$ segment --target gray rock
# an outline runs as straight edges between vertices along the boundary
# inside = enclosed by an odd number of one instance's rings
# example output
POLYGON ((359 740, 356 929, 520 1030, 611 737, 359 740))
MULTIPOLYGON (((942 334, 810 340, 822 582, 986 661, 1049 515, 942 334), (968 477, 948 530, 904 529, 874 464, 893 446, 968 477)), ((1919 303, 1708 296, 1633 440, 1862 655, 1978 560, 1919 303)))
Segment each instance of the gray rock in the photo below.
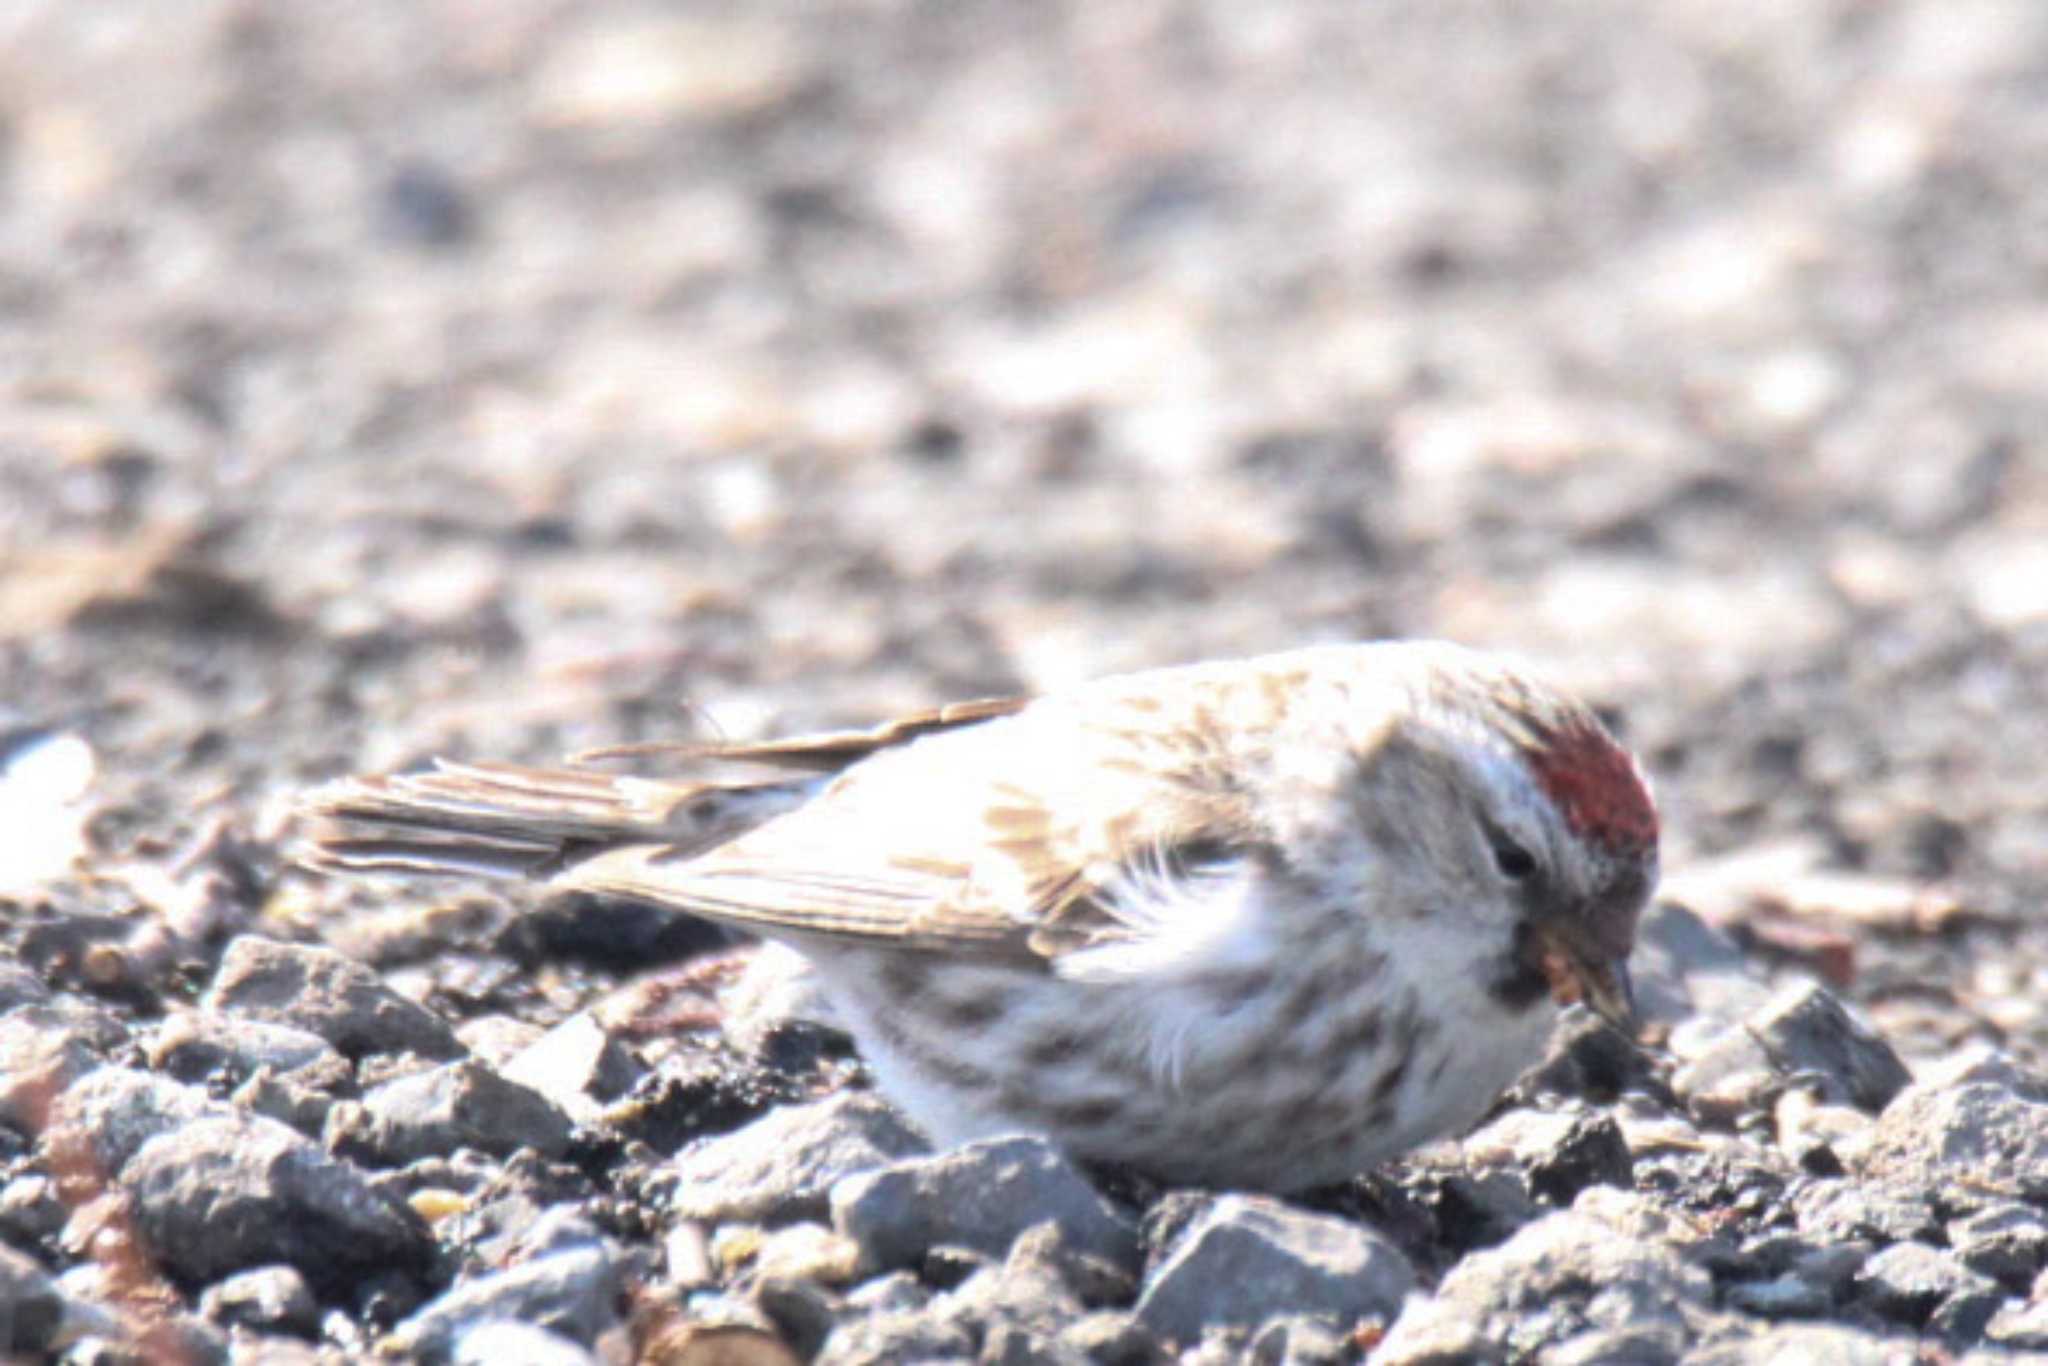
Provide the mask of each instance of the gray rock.
POLYGON ((1636 947, 1629 964, 1639 1012, 1645 1020, 1677 1021, 1703 1011, 1736 1019, 1763 999, 1766 988, 1752 976, 1747 956, 1732 939, 1677 902, 1660 899, 1645 910, 1638 927, 1636 947))
POLYGON ((1530 1173, 1524 1168, 1512 1165, 1488 1170, 1473 1171, 1453 1170, 1445 1175, 1438 1194, 1439 1224, 1461 1247, 1493 1246, 1505 1240, 1516 1230, 1549 1212, 1535 1200, 1528 1183, 1530 1173))
POLYGON ((1248 1359, 1257 1366, 1342 1366, 1356 1356, 1346 1334, 1331 1322, 1308 1314, 1285 1314, 1271 1317, 1251 1337, 1247 1347, 1248 1359))
POLYGON ((1013 1244, 1006 1262, 1013 1273, 1023 1272, 1046 1275, 1073 1293, 1085 1306, 1128 1305, 1137 1295, 1137 1282, 1129 1268, 1074 1246, 1060 1224, 1049 1220, 1025 1231, 1013 1244))
POLYGON ((1790 1200, 1800 1232, 1814 1242, 1825 1245, 1860 1240, 1889 1243, 1940 1238, 1943 1224, 1932 1205, 1922 1198, 1876 1183, 1826 1179, 1794 1190, 1790 1200))
POLYGON ((1969 1269, 1951 1253, 1917 1242, 1901 1242, 1883 1250, 1868 1259, 1854 1279, 1854 1289, 1861 1300, 1885 1318, 1916 1329, 1924 1325, 1942 1303, 1954 1296, 2002 1296, 1993 1280, 1969 1269))
POLYGON ((814 1282, 775 1275, 760 1277, 754 1288, 754 1305, 774 1328, 780 1340, 802 1360, 813 1358, 842 1317, 839 1304, 830 1293, 814 1282))
POLYGON ((780 1108, 741 1129, 694 1146, 675 1160, 669 1178, 673 1185, 671 1209, 679 1217, 715 1222, 733 1221, 771 1224, 826 1217, 830 1190, 843 1179, 928 1150, 928 1144, 882 1101, 866 1093, 841 1092, 816 1103, 780 1108))
POLYGON ((2008 1304, 2007 1295, 1992 1282, 1975 1288, 1962 1290, 1951 1294, 1940 1303, 1928 1320, 1925 1331, 1953 1346, 1967 1346, 1979 1342, 1987 1325, 2008 1304))
POLYGON ((390 988, 369 968, 330 949, 287 943, 245 934, 229 944, 203 1006, 211 1010, 291 1025, 318 1035, 351 1058, 371 1053, 408 1051, 434 1058, 459 1057, 463 1051, 447 1021, 390 988))
POLYGON ((570 1017, 518 1053, 499 1070, 509 1080, 528 1087, 545 1096, 582 1124, 596 1119, 600 1104, 626 1093, 646 1071, 629 1050, 612 1038, 589 1011, 570 1017))
POLYGON ((108 1177, 117 1176, 136 1152, 152 1139, 203 1118, 232 1119, 237 1113, 231 1105, 211 1099, 204 1090, 139 1070, 108 1066, 93 1071, 64 1091, 53 1108, 50 1128, 43 1133, 42 1147, 49 1153, 84 1152, 97 1170, 108 1177))
POLYGON ((104 1051, 95 1031, 68 1020, 52 1006, 28 1005, 0 1016, 0 1123, 31 1133, 40 1132, 51 1120, 55 1098, 102 1064, 104 1051))
POLYGON ((2048 1352, 2048 1298, 2026 1302, 2008 1301, 1985 1325, 1981 1337, 1987 1344, 2011 1351, 2029 1351, 2048 1352))
POLYGON ((1763 1363, 1795 1363, 1799 1366, 1898 1366, 1899 1361, 1915 1359, 1909 1346, 1902 1359, 1899 1342, 1849 1328, 1832 1325, 1800 1325, 1778 1327, 1759 1333, 1733 1337, 1693 1351, 1684 1357, 1685 1366, 1759 1366, 1763 1363))
POLYGON ((352 1167, 335 1160, 288 1127, 256 1116, 236 1115, 201 1118, 162 1133, 143 1144, 120 1170, 120 1184, 133 1200, 138 1230, 168 1272, 187 1283, 208 1283, 237 1271, 282 1261, 318 1283, 331 1283, 363 1271, 423 1266, 432 1246, 427 1229, 410 1208, 372 1189, 352 1167))
POLYGON ((1048 1333, 1019 1327, 1008 1323, 995 1323, 984 1332, 981 1349, 976 1359, 979 1366, 1091 1366, 1086 1357, 1048 1333))
POLYGON ((518 1260, 526 1260, 553 1253, 583 1247, 603 1245, 603 1236, 582 1206, 572 1201, 548 1207, 519 1233, 512 1253, 518 1260))
MULTIPOLYGON (((2000 1281, 2016 1289, 2026 1286, 2048 1260, 2048 1218, 2033 1206, 2006 1201, 1949 1224, 1947 1238, 1957 1257, 1970 1269, 2000 1281)), ((0 1193, 0 1208, 4 1208, 4 1193, 0 1193)))
POLYGON ((32 1245, 56 1236, 66 1223, 69 1211, 53 1178, 39 1173, 31 1173, 13 1179, 0 1188, 0 1241, 32 1245))
POLYGON ((614 1261, 605 1247, 587 1245, 553 1253, 460 1283, 400 1324, 392 1339, 399 1351, 430 1361, 450 1360, 460 1339, 483 1324, 507 1320, 529 1325, 586 1347, 617 1322, 621 1286, 614 1261))
POLYGON ((22 1006, 41 1004, 51 1000, 51 990, 38 975, 22 964, 9 960, 0 960, 0 1017, 22 1006))
POLYGON ((51 1349, 65 1316, 63 1298, 56 1282, 33 1258, 0 1244, 0 1351, 32 1359, 51 1349))
POLYGON ((1684 1059, 1672 1076, 1671 1086, 1694 1118, 1704 1124, 1731 1125, 1744 1116, 1765 1110, 1783 1083, 1762 1043, 1743 1027, 1731 1025, 1716 1032, 1674 1035, 1673 1048, 1684 1059))
POLYGON ((1814 982, 1787 986, 1747 1020, 1747 1027, 1766 1051, 1773 1065, 1782 1073, 1815 1075, 1825 1080, 1824 1100, 1851 1104, 1873 1113, 1881 1110, 1913 1079, 1897 1055, 1869 1023, 1845 1006, 1835 995, 1814 982))
POLYGON ((1964 1045, 1953 1053, 1921 1064, 1920 1084, 1934 1090, 1946 1090, 1979 1083, 2003 1085, 2028 1100, 2048 1102, 2048 1075, 2026 1067, 2006 1051, 1985 1043, 1964 1045))
POLYGON ((1081 1353, 1085 1359, 1100 1366, 1151 1366, 1166 1359, 1164 1351, 1133 1312, 1121 1310, 1099 1310, 1082 1316, 1068 1324, 1061 1334, 1061 1344, 1081 1353))
POLYGON ((864 1314, 880 1314, 921 1311, 933 1298, 931 1291, 916 1274, 906 1271, 896 1271, 869 1279, 847 1293, 844 1301, 849 1310, 864 1314))
POLYGON ((502 1157, 526 1147, 553 1158, 567 1151, 573 1127, 568 1117, 538 1092, 508 1080, 478 1061, 465 1060, 442 1065, 384 1084, 366 1095, 360 1106, 335 1106, 327 1130, 327 1145, 339 1152, 358 1153, 382 1165, 394 1166, 467 1148, 502 1157))
POLYGON ((1053 1345, 1067 1326, 1080 1317, 1084 1309, 1075 1296, 1042 1266, 1007 1264, 979 1271, 958 1288, 936 1301, 931 1310, 936 1316, 967 1325, 985 1340, 981 1360, 989 1360, 993 1349, 1009 1360, 1066 1360, 1071 1354, 1053 1345))
POLYGON ((1545 1352, 1542 1359, 1546 1366, 1617 1366, 1620 1362, 1632 1366, 1669 1366, 1683 1358, 1689 1336, 1681 1325, 1670 1322, 1629 1325, 1617 1328, 1597 1329, 1571 1337, 1545 1352))
POLYGON ((1832 1306, 1832 1298, 1826 1288, 1790 1271, 1768 1280, 1742 1282, 1729 1287, 1725 1297, 1728 1305, 1745 1313, 1766 1318, 1813 1318, 1826 1313, 1832 1306))
POLYGON ((917 1311, 902 1311, 869 1315, 836 1326, 813 1360, 813 1366, 868 1366, 888 1362, 964 1362, 976 1360, 978 1343, 968 1327, 949 1318, 917 1311))
POLYGON ((1501 1160, 1527 1173, 1530 1189, 1541 1198, 1566 1206, 1588 1185, 1605 1184, 1626 1188, 1631 1184, 1632 1158, 1617 1123, 1610 1116, 1581 1107, 1562 1111, 1512 1109, 1462 1143, 1467 1155, 1480 1161, 1501 1160))
POLYGON ((597 1357, 573 1340, 534 1325, 503 1319, 480 1323, 462 1332, 448 1345, 445 1359, 449 1366, 535 1366, 597 1366, 597 1357))
POLYGON ((879 1268, 909 1267, 933 1246, 953 1244, 1001 1257, 1025 1230, 1048 1219, 1058 1223, 1069 1246, 1122 1267, 1134 1267, 1140 1254, 1137 1231, 1055 1146, 1037 1137, 1012 1137, 975 1143, 937 1156, 908 1159, 882 1169, 849 1177, 832 1186, 830 1201, 833 1227, 858 1242, 869 1265, 879 1268))
POLYGON ((151 1067, 186 1083, 202 1083, 222 1076, 235 1085, 265 1066, 281 1074, 321 1063, 346 1065, 337 1050, 320 1035, 288 1024, 206 1011, 186 1011, 172 1017, 157 1029, 144 1051, 151 1067))
POLYGON ((1225 1196, 1182 1235, 1144 1285, 1136 1310, 1146 1328, 1163 1340, 1192 1345, 1211 1327, 1256 1327, 1278 1310, 1323 1315, 1346 1324, 1369 1318, 1392 1319, 1415 1284, 1415 1271, 1392 1245, 1357 1223, 1302 1211, 1270 1198, 1225 1196))
POLYGON ((287 1333, 310 1338, 319 1332, 319 1308, 303 1276, 293 1267, 284 1265, 257 1268, 231 1275, 208 1289, 201 1298, 201 1312, 206 1318, 225 1327, 241 1326, 263 1333, 287 1333))
POLYGON ((266 1067, 259 1068, 235 1089, 231 1098, 238 1107, 281 1122, 310 1137, 321 1138, 338 1099, 332 1090, 316 1081, 320 1069, 316 1066, 281 1075, 266 1067))
POLYGON ((1614 1212, 1583 1199, 1573 1210, 1557 1212, 1521 1230, 1501 1246, 1469 1255, 1446 1274, 1433 1297, 1412 1299, 1374 1356, 1375 1366, 1391 1366, 1448 1360, 1521 1360, 1591 1331, 1684 1329, 1688 1316, 1705 1312, 1711 1296, 1711 1277, 1676 1253, 1668 1241, 1631 1228, 1656 1222, 1648 1209, 1638 1219, 1618 1207, 1630 1200, 1613 1199, 1614 1212))
POLYGON ((2026 1200, 2048 1200, 2048 1103, 2032 1100, 2004 1084, 1980 1082, 1947 1089, 1917 1085, 1905 1089, 1882 1114, 1866 1139, 1844 1155, 1851 1169, 1934 1193, 1957 1189, 2026 1200))

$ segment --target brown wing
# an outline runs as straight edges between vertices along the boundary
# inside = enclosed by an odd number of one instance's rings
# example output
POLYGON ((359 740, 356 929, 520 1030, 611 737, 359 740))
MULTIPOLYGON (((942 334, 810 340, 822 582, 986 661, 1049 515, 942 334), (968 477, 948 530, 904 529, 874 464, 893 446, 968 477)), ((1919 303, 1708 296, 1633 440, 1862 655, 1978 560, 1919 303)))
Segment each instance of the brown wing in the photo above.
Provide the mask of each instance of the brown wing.
POLYGON ((648 845, 615 849, 578 864, 557 881, 583 891, 653 902, 772 936, 854 941, 941 952, 1041 960, 1157 927, 1131 923, 1108 892, 1137 868, 1228 859, 1259 842, 1247 809, 1216 775, 1221 771, 1200 729, 1176 730, 1162 752, 1157 721, 1138 727, 1077 723, 1071 711, 1031 712, 987 728, 934 735, 853 766, 799 808, 699 857, 648 845))
POLYGON ((656 743, 604 747, 585 751, 575 757, 580 761, 666 754, 688 761, 757 763, 821 772, 835 772, 877 752, 931 734, 1014 714, 1029 704, 1029 697, 981 699, 944 705, 898 717, 870 728, 806 734, 762 742, 698 745, 656 743))
MULTIPOLYGON (((798 806, 813 794, 823 779, 747 776, 724 780, 667 780, 572 768, 541 768, 442 760, 424 772, 351 778, 316 790, 301 805, 320 825, 306 862, 327 870, 547 877, 603 851, 633 847, 665 859, 695 856, 798 806)), ((719 762, 829 774, 912 739, 1014 713, 1026 704, 1023 699, 991 699, 930 709, 867 730, 821 733, 753 744, 631 747, 591 752, 591 757, 660 752, 678 755, 698 767, 719 762)))

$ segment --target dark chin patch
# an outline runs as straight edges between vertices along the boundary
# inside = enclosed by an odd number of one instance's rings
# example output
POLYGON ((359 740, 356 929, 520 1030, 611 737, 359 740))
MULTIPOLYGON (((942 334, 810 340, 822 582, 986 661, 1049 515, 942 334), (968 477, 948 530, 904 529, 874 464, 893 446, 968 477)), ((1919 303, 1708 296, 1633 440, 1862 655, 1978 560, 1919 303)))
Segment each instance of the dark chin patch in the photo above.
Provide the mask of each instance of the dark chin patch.
POLYGON ((1495 973, 1487 984, 1488 995, 1506 1009, 1518 1013, 1527 1012, 1550 995, 1550 986, 1542 967, 1540 950, 1527 921, 1516 924, 1512 948, 1497 962, 1495 973))

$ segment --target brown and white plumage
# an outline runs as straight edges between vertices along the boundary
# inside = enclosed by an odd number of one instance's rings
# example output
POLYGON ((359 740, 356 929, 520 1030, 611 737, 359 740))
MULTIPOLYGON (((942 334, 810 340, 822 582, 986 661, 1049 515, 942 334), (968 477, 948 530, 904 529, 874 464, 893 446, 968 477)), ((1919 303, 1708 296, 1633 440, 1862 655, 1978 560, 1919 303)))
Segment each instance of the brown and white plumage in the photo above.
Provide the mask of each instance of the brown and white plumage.
POLYGON ((878 729, 700 751, 705 764, 758 766, 754 775, 687 782, 467 764, 334 785, 313 803, 333 824, 318 857, 330 869, 528 873, 554 888, 652 902, 791 943, 811 959, 886 1091, 942 1142, 1019 1128, 1046 1132, 1083 1155, 1129 1162, 1174 1179, 1283 1188, 1336 1179, 1469 1121, 1539 1053, 1557 1000, 1580 999, 1618 1015, 1635 916, 1655 876, 1656 820, 1639 772, 1588 710, 1486 656, 1445 644, 1379 642, 1117 676, 1035 700, 982 702, 921 714, 878 729))

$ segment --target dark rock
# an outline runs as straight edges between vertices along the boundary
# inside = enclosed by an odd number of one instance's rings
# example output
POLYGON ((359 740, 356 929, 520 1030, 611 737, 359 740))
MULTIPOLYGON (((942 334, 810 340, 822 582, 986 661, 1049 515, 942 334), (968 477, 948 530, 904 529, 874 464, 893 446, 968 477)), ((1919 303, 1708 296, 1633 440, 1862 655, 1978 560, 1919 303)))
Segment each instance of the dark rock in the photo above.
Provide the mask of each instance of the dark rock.
POLYGON ((917 1264, 917 1274, 923 1283, 937 1290, 950 1291, 995 1265, 995 1259, 975 1249, 957 1245, 940 1245, 926 1249, 917 1264))
POLYGON ((64 1315, 64 1301, 55 1281, 33 1258, 0 1244, 0 1350, 29 1360, 40 1357, 51 1349, 64 1315))
POLYGON ((868 1263, 880 1269, 914 1265, 930 1247, 955 1242, 993 1256, 1003 1256, 1026 1229, 1049 1219, 1059 1222, 1070 1247, 1120 1266, 1135 1267, 1139 1251, 1136 1228, 1106 1200, 1056 1147, 1038 1138, 1020 1137, 979 1142, 936 1156, 910 1159, 839 1181, 830 1192, 833 1227, 860 1244, 868 1263))
POLYGON ((1952 1346, 1967 1347, 1980 1341, 1988 1324, 2002 1309, 2008 1301, 2003 1291, 1987 1278, 1984 1284, 1957 1291, 1944 1298, 1929 1317, 1925 1330, 1952 1346))
POLYGON ((0 1188, 0 1242, 12 1242, 26 1246, 41 1244, 57 1235, 68 1219, 68 1208, 61 1197, 55 1180, 39 1173, 31 1173, 13 1179, 0 1188))
POLYGON ((1547 1094, 1606 1103, 1629 1091, 1659 1091, 1665 1089, 1652 1064, 1652 1056, 1631 1039, 1589 1011, 1573 1011, 1560 1023, 1543 1062, 1526 1074, 1516 1088, 1519 1095, 1547 1094))
POLYGON ((1253 1327, 1265 1322, 1280 1306, 1296 1312, 1327 1315, 1345 1324, 1369 1318, 1392 1319, 1415 1284, 1415 1271, 1394 1247, 1371 1231, 1349 1221, 1308 1213, 1264 1197, 1226 1196, 1183 1233, 1162 1264, 1148 1278, 1136 1308, 1141 1322, 1160 1339, 1191 1345, 1210 1327, 1253 1327))
POLYGON ((1812 1074, 1825 1079, 1824 1100, 1846 1102, 1873 1113, 1880 1111, 1913 1079, 1894 1051, 1867 1022, 1850 1011, 1835 995, 1816 983, 1790 985, 1745 1022, 1778 1070, 1787 1074, 1812 1074))
POLYGON ((358 1106, 336 1106, 327 1129, 327 1144, 337 1152, 358 1153, 382 1165, 398 1165, 465 1147, 501 1157, 527 1147, 548 1157, 559 1157, 568 1150, 572 1129, 569 1119, 540 1093, 508 1080, 481 1063, 469 1059, 430 1069, 375 1088, 358 1106))
POLYGON ((370 1053, 409 1051, 433 1058, 454 1058, 464 1051, 449 1025, 439 1016, 391 989, 369 968, 330 949, 287 943, 245 934, 228 945, 204 1005, 207 1009, 290 1025, 317 1034, 350 1058, 370 1053))
POLYGON ((287 1333, 309 1338, 316 1336, 319 1328, 319 1308, 303 1276, 291 1266, 270 1266, 237 1273, 208 1288, 201 1299, 201 1312, 210 1320, 225 1327, 242 1326, 261 1333, 287 1333))
POLYGON ((201 1083, 220 1078, 237 1085, 262 1067, 283 1074, 321 1062, 346 1065, 336 1050, 320 1035, 287 1024, 205 1011, 184 1011, 162 1024, 144 1051, 151 1066, 187 1083, 201 1083))
POLYGON ((393 1337, 396 1348, 429 1361, 452 1356, 457 1343, 472 1330, 492 1321, 508 1320, 538 1328, 587 1347, 618 1321, 621 1284, 614 1261, 605 1247, 588 1245, 552 1253, 512 1267, 461 1282, 401 1323, 393 1337))
MULTIPOLYGON (((339 1076, 323 1076, 323 1069, 317 1065, 281 1075, 266 1067, 259 1068, 232 1093, 232 1102, 245 1110, 277 1120, 310 1137, 322 1137, 337 1101, 334 1092, 339 1076)), ((348 1064, 340 1062, 344 1074, 348 1064)))
POLYGON ((2004 1283, 2016 1291, 2024 1289, 2048 1260, 2048 1218, 2033 1206, 2006 1201, 1949 1223, 1948 1240, 1957 1257, 1970 1269, 2004 1283))
POLYGON ((570 1017, 520 1052, 500 1069, 505 1078, 542 1094, 581 1124, 595 1118, 598 1104, 626 1093, 646 1071, 627 1049, 612 1038, 588 1011, 570 1017))
POLYGON ((133 1200, 137 1228, 165 1270, 186 1283, 206 1284, 237 1271, 282 1261, 296 1268, 317 1284, 332 1284, 364 1271, 424 1266, 432 1244, 425 1226, 408 1207, 372 1189, 351 1167, 336 1161, 286 1126, 258 1117, 237 1114, 224 1118, 197 1118, 148 1140, 120 1170, 120 1184, 133 1200))
POLYGON ((1952 1253, 1917 1242, 1901 1242, 1878 1252, 1867 1260, 1854 1279, 1854 1289, 1861 1300, 1885 1318, 1914 1329, 1922 1327, 1941 1303, 1957 1295, 1999 1294, 1995 1282, 1963 1265, 1952 1253))
POLYGON ((474 231, 474 210, 461 185, 442 166, 426 161, 409 161, 393 168, 378 189, 377 218, 385 233, 392 239, 416 247, 446 249, 463 243, 474 231))
POLYGON ((818 1102, 779 1109, 741 1130, 707 1141, 679 1156, 666 1179, 672 1186, 671 1212, 679 1218, 773 1224, 826 1217, 831 1189, 846 1178, 928 1150, 928 1144, 885 1103, 866 1093, 842 1092, 818 1102))
POLYGON ((1626 1188, 1631 1183, 1632 1159, 1618 1126, 1609 1115, 1582 1109, 1564 1111, 1512 1110, 1464 1141, 1466 1154, 1478 1160, 1504 1160, 1526 1171, 1531 1189, 1539 1197, 1567 1206, 1586 1186, 1600 1183, 1626 1188))
POLYGON ((839 1305, 831 1294, 810 1281, 779 1276, 766 1276, 755 1285, 753 1294, 754 1304, 800 1360, 808 1360, 815 1356, 838 1323, 839 1305))
POLYGON ((2009 1351, 2048 1352, 2048 1299, 2035 1299, 2025 1303, 2009 1301, 1984 1325, 1981 1337, 1986 1344, 2009 1351))
POLYGON ((1545 1212, 1532 1196, 1526 1172, 1515 1167, 1475 1172, 1452 1171, 1430 1192, 1429 1203, 1434 1223, 1431 1238, 1449 1252, 1459 1254, 1498 1244, 1545 1212))

